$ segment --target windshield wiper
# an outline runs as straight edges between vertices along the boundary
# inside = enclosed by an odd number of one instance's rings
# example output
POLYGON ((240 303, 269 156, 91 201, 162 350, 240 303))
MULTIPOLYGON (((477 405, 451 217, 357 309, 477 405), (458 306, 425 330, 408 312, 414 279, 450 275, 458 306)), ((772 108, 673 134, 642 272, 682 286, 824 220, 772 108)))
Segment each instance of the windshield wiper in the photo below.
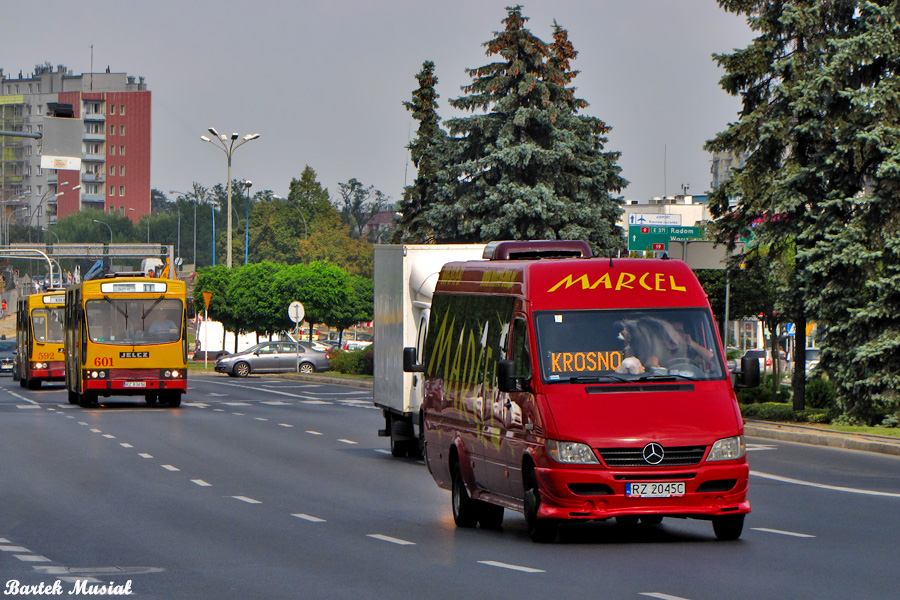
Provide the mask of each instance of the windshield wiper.
POLYGON ((617 382, 622 383, 632 381, 632 379, 628 379, 615 375, 603 375, 599 376, 581 376, 571 377, 568 379, 569 383, 577 384, 580 383, 598 383, 617 382))
POLYGON ((638 381, 643 382, 659 382, 674 381, 681 379, 692 381, 696 381, 698 378, 679 374, 673 374, 659 375, 645 375, 639 378, 638 381))

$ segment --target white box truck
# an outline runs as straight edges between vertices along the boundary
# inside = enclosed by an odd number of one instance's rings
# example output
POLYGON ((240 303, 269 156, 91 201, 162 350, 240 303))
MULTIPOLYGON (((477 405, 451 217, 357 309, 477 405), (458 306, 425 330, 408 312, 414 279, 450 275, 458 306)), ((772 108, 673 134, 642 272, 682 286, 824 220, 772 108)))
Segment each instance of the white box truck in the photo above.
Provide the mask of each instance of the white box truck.
POLYGON ((453 245, 375 245, 374 260, 374 404, 383 411, 386 427, 378 432, 380 436, 390 437, 391 454, 396 457, 421 455, 424 438, 421 410, 423 395, 423 380, 421 375, 403 372, 403 347, 416 347, 421 360, 434 289, 441 269, 447 262, 482 259, 485 244, 453 245))

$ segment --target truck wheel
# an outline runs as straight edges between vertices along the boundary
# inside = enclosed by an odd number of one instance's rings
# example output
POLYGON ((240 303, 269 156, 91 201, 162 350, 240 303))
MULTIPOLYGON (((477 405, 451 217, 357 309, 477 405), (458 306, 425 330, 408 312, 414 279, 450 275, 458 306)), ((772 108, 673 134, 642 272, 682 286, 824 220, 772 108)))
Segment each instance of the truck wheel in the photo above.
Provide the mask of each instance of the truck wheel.
POLYGON ((411 434, 412 426, 409 422, 391 415, 390 418, 390 445, 392 457, 404 457, 413 455, 414 449, 418 442, 417 440, 408 440, 411 434))
POLYGON ((476 526, 479 518, 478 507, 469 495, 462 477, 460 467, 458 461, 452 465, 452 492, 451 494, 453 515, 456 526, 462 528, 472 528, 476 526))
POLYGON ((736 540, 741 536, 744 519, 744 514, 732 515, 714 517, 712 521, 714 532, 718 540, 725 541, 731 541, 736 540))
POLYGON ((548 543, 552 542, 556 539, 558 532, 558 522, 552 519, 539 518, 537 515, 540 507, 541 498, 537 480, 535 475, 532 472, 527 479, 526 488, 524 496, 524 511, 528 532, 533 542, 538 543, 548 543))

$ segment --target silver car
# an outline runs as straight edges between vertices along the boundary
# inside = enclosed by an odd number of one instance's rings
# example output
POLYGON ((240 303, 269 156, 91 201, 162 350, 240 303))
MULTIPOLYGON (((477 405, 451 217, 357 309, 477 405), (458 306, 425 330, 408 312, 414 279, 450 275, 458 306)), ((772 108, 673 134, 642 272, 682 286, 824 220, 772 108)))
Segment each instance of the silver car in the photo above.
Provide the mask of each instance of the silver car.
POLYGON ((293 342, 275 341, 259 344, 239 353, 222 357, 215 363, 215 371, 235 377, 245 377, 252 373, 298 372, 307 373, 330 370, 330 361, 326 352, 319 352, 305 347, 301 345, 299 349, 299 366, 297 345, 293 342))

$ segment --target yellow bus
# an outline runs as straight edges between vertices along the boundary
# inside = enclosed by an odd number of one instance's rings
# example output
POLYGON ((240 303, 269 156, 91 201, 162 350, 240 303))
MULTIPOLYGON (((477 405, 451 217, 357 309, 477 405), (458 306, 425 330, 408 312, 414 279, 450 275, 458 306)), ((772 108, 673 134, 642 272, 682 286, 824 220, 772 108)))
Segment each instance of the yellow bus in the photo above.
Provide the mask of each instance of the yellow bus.
POLYGON ((65 291, 61 289, 51 289, 46 292, 19 297, 16 312, 16 335, 17 351, 13 369, 13 379, 18 380, 21 386, 31 389, 38 389, 44 381, 65 381, 64 332, 64 319, 65 291))
POLYGON ((100 396, 143 396, 149 405, 159 403, 179 407, 187 386, 187 321, 190 316, 185 283, 179 280, 129 276, 108 276, 82 282, 66 289, 65 349, 66 353, 66 384, 69 402, 84 407, 96 406, 100 396))

